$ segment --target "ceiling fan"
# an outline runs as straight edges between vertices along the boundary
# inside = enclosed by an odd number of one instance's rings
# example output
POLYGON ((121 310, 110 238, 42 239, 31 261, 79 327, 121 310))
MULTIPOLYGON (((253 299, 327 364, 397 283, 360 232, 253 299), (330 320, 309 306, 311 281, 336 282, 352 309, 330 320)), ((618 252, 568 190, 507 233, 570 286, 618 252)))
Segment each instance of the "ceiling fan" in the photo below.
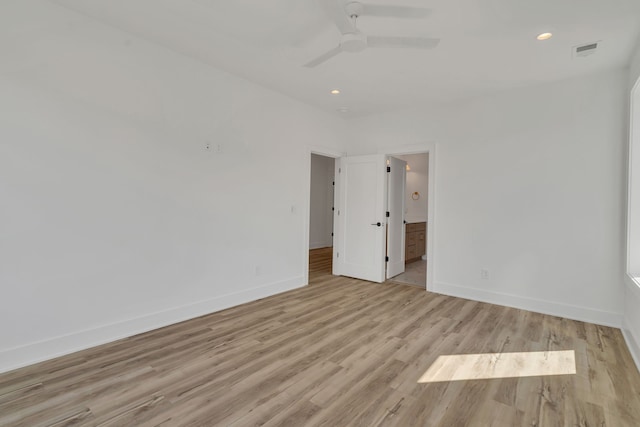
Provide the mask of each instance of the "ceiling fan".
POLYGON ((342 35, 339 45, 304 65, 308 68, 316 67, 342 52, 359 52, 368 47, 379 48, 404 48, 431 49, 436 47, 440 40, 436 38, 387 36, 368 36, 357 29, 356 23, 359 16, 373 16, 403 18, 424 18, 431 13, 431 9, 416 7, 379 5, 367 4, 356 1, 332 0, 327 0, 328 11, 336 26, 342 35))

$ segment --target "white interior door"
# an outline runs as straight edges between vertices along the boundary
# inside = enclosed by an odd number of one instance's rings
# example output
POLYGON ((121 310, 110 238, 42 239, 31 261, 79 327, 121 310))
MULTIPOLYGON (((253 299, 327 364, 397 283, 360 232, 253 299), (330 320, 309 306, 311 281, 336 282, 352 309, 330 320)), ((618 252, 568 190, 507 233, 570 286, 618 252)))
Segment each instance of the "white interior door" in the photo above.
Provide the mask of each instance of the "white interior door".
POLYGON ((387 251, 388 260, 386 277, 390 278, 402 273, 405 271, 405 222, 404 224, 405 211, 406 163, 407 162, 390 156, 389 161, 388 186, 387 251))
POLYGON ((342 275, 382 283, 385 279, 386 229, 385 225, 386 199, 386 157, 382 155, 343 157, 336 162, 336 188, 337 202, 335 212, 336 238, 334 246, 334 274, 342 275))

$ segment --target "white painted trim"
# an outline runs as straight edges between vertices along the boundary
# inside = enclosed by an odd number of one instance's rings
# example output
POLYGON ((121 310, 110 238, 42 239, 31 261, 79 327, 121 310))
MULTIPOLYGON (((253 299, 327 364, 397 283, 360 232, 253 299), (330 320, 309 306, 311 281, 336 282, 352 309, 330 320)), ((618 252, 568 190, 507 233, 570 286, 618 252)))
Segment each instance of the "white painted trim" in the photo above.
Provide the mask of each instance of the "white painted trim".
POLYGON ((314 249, 327 248, 332 246, 333 245, 329 242, 325 242, 313 242, 309 244, 309 249, 314 249))
POLYGON ((339 249, 341 245, 341 240, 343 236, 343 232, 341 222, 337 220, 338 215, 342 208, 340 204, 341 200, 340 192, 342 188, 342 177, 341 170, 343 157, 339 157, 334 160, 335 186, 334 189, 334 200, 333 204, 334 208, 334 229, 332 259, 332 274, 338 276, 342 276, 341 265, 341 260, 337 256, 339 253, 339 249))
POLYGON ((456 297, 510 307, 581 321, 612 327, 620 328, 622 324, 623 315, 619 313, 610 312, 583 307, 553 302, 532 298, 517 296, 509 294, 494 292, 441 282, 436 282, 434 288, 433 292, 456 297))
POLYGON ((632 357, 639 372, 640 372, 640 347, 634 337, 630 330, 628 329, 625 321, 623 326, 621 329, 624 338, 630 353, 632 357))
POLYGON ((158 312, 148 314, 135 318, 73 333, 5 350, 0 353, 0 373, 26 366, 100 345, 205 315, 235 306, 305 286, 301 276, 243 291, 158 312))
POLYGON ((630 225, 631 217, 631 204, 634 178, 632 165, 634 160, 633 156, 634 152, 633 150, 636 133, 640 132, 640 129, 635 129, 634 112, 636 108, 640 109, 640 105, 635 105, 636 98, 640 98, 640 77, 639 77, 630 92, 629 105, 629 126, 628 149, 628 166, 627 197, 626 246, 626 272, 631 276, 640 272, 631 272, 631 242, 630 233, 631 229, 630 225))
POLYGON ((333 158, 337 158, 346 156, 346 153, 344 152, 339 151, 318 146, 313 146, 309 148, 309 155, 311 154, 315 154, 327 157, 333 158))
MULTIPOLYGON (((631 229, 630 224, 632 216, 631 213, 631 204, 634 178, 633 171, 633 157, 636 134, 640 131, 635 125, 634 116, 635 109, 640 109, 640 105, 636 105, 636 99, 640 99, 640 76, 631 89, 629 101, 629 127, 628 150, 628 163, 627 202, 626 235, 626 270, 629 280, 625 282, 625 294, 629 291, 632 295, 626 296, 640 301, 640 280, 636 277, 638 272, 632 271, 631 258, 631 240, 630 235, 631 229)), ((640 346, 637 339, 640 338, 640 331, 635 331, 629 323, 625 307, 625 313, 621 330, 626 343, 638 370, 640 371, 640 346)))
POLYGON ((435 184, 436 178, 436 142, 429 142, 421 144, 413 144, 390 148, 381 147, 378 151, 380 154, 391 155, 399 155, 422 154, 429 153, 428 188, 427 225, 427 239, 426 258, 423 257, 427 262, 426 290, 434 292, 435 262, 434 244, 436 233, 435 209, 437 197, 435 184))
POLYGON ((434 285, 436 265, 435 261, 436 255, 434 251, 436 231, 436 220, 435 209, 437 197, 436 188, 436 147, 434 143, 429 152, 429 169, 428 174, 429 178, 428 189, 428 209, 427 232, 427 251, 426 255, 427 267, 427 275, 426 290, 429 291, 434 288, 434 285))
POLYGON ((640 371, 640 346, 639 342, 640 338, 640 330, 637 329, 638 325, 630 323, 626 312, 629 306, 630 305, 637 310, 637 307, 640 302, 640 287, 635 279, 629 276, 629 280, 625 280, 625 316, 623 320, 623 326, 621 329, 629 350, 634 360, 639 371, 640 371))

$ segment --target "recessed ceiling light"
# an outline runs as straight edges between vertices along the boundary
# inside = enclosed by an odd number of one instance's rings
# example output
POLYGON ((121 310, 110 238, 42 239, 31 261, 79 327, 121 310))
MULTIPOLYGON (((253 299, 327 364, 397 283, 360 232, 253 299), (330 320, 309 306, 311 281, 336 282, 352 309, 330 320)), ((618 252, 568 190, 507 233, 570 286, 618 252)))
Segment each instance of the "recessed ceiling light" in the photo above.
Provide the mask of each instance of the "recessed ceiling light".
POLYGON ((337 95, 341 93, 342 92, 338 89, 334 89, 329 92, 333 95, 337 95))
POLYGON ((538 38, 536 39, 542 41, 550 39, 553 35, 553 34, 549 32, 539 34, 536 38, 538 38))

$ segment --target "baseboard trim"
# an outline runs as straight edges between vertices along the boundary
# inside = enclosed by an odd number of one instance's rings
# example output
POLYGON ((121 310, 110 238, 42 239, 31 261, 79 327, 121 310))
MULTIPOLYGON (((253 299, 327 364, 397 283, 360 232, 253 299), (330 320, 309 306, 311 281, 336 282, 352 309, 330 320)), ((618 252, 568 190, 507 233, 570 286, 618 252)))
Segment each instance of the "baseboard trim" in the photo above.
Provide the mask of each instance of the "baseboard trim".
POLYGON ((61 336, 54 338, 0 351, 0 373, 6 372, 111 342, 205 315, 235 306, 305 286, 304 277, 296 277, 290 279, 273 283, 207 300, 181 306, 106 325, 61 336))
POLYGON ((624 338, 630 353, 634 361, 639 372, 640 372, 640 347, 635 339, 633 334, 626 324, 621 328, 621 330, 624 338))
POLYGON ((331 243, 323 242, 317 242, 315 243, 310 243, 309 248, 310 249, 315 249, 331 247, 332 245, 331 243))
POLYGON ((639 327, 640 325, 638 313, 638 304, 640 304, 640 285, 635 277, 629 276, 625 278, 625 315, 623 322, 622 332, 628 348, 639 372, 640 370, 640 344, 639 346, 640 332, 639 327))
POLYGON ((440 282, 434 282, 433 292, 483 302, 526 310, 540 313, 617 328, 622 327, 622 314, 563 304, 525 297, 476 289, 440 282))

